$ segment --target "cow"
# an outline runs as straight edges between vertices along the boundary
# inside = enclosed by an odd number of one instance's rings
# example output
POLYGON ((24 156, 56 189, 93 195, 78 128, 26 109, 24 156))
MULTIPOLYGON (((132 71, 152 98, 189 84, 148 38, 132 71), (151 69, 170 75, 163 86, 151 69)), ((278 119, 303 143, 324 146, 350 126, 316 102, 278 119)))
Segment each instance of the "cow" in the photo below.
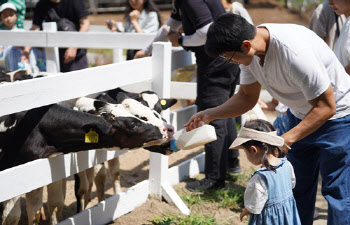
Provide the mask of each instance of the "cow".
MULTIPOLYGON (((171 130, 166 128, 161 122, 154 119, 153 112, 148 109, 145 117, 129 113, 142 105, 136 101, 129 100, 118 105, 111 105, 98 101, 95 103, 98 111, 103 113, 95 115, 77 111, 56 104, 42 107, 23 112, 0 117, 0 171, 15 166, 40 158, 45 158, 59 152, 66 153, 92 149, 133 149, 161 144, 165 142, 169 142, 172 135, 171 130), (91 131, 95 132, 98 136, 98 141, 95 143, 85 143, 85 135, 91 131)), ((162 154, 167 154, 171 153, 171 149, 161 149, 158 147, 155 149, 148 149, 162 154)), ((29 217, 29 224, 31 224, 31 220, 36 220, 29 217)))
MULTIPOLYGON (((104 189, 106 181, 106 168, 104 162, 103 164, 90 168, 75 175, 75 195, 77 199, 77 213, 85 209, 87 205, 91 200, 91 193, 93 182, 95 182, 99 202, 105 199, 104 194, 104 189)), ((141 103, 154 111, 155 116, 160 119, 161 117, 159 113, 175 104, 178 100, 174 99, 160 99, 156 93, 152 91, 144 91, 140 93, 136 93, 128 92, 120 88, 115 88, 117 89, 110 90, 97 96, 96 99, 113 104, 121 103, 126 99, 131 98, 141 103)), ((120 179, 120 165, 119 158, 117 157, 108 161, 108 169, 111 179, 114 195, 121 192, 120 179)), ((96 110, 92 101, 98 101, 94 99, 89 99, 84 97, 69 102, 70 105, 77 110, 91 113, 95 113, 96 110)), ((169 149, 171 144, 167 143, 162 146, 154 146, 150 148, 169 149)))
POLYGON ((97 99, 100 99, 110 103, 111 99, 114 100, 114 103, 121 103, 125 98, 125 96, 136 100, 140 102, 144 105, 154 110, 159 113, 163 110, 165 110, 177 103, 177 99, 169 98, 159 98, 157 94, 154 92, 149 90, 138 93, 136 93, 128 92, 120 88, 116 88, 108 91, 104 93, 97 97, 97 99), (111 98, 107 99, 106 100, 105 96, 109 96, 111 98))

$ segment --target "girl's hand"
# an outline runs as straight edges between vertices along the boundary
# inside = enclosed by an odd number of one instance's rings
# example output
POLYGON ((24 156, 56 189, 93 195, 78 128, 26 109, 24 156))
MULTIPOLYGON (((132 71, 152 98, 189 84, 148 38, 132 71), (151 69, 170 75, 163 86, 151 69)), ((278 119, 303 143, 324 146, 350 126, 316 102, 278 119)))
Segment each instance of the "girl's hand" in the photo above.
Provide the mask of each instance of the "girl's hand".
POLYGON ((264 102, 260 100, 258 100, 258 103, 259 105, 262 110, 275 111, 276 106, 277 106, 273 101, 265 102, 264 102))
POLYGON ((131 23, 138 22, 138 20, 140 16, 140 11, 136 10, 134 10, 130 12, 129 15, 131 23))
POLYGON ((240 215, 240 221, 242 222, 244 216, 250 214, 250 213, 245 207, 240 215))
POLYGON ((25 63, 29 63, 29 57, 30 53, 26 51, 23 51, 22 55, 21 56, 20 61, 25 63))

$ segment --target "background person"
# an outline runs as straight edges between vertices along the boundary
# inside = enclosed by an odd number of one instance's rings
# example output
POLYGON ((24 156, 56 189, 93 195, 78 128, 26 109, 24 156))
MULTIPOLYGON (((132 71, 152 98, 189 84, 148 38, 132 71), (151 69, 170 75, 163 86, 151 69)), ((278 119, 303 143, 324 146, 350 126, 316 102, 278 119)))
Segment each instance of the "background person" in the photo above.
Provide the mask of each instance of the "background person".
MULTIPOLYGON (((13 71, 20 69, 26 69, 28 74, 35 74, 39 72, 39 69, 36 64, 36 60, 32 51, 30 57, 29 64, 21 62, 21 57, 23 53, 23 47, 11 46, 0 46, 0 65, 4 67, 6 70, 13 71)), ((0 28, 0 30, 20 31, 24 31, 24 29, 20 29, 15 25, 17 20, 17 10, 14 4, 10 2, 0 5, 0 11, 1 21, 4 26, 0 28)))
MULTIPOLYGON (((348 215, 350 208, 349 195, 350 185, 348 181, 350 177, 350 120, 350 79, 332 51, 325 42, 313 32, 302 26, 291 24, 262 24, 256 28, 250 24, 242 17, 232 14, 226 14, 219 17, 210 27, 207 35, 206 50, 211 56, 220 55, 241 64, 241 84, 238 92, 222 105, 195 114, 185 126, 189 130, 198 127, 201 121, 208 123, 217 119, 235 117, 248 111, 257 104, 262 84, 273 98, 275 98, 289 108, 287 112, 290 130, 282 135, 286 144, 292 147, 287 156, 294 168, 296 177, 296 186, 293 191, 302 224, 312 224, 317 190, 318 173, 322 175, 322 193, 328 202, 328 224, 349 224, 348 215)), ((285 151, 289 150, 284 146, 285 151)))
POLYGON ((340 32, 339 38, 335 48, 335 53, 337 57, 341 63, 344 67, 347 73, 350 74, 350 24, 349 20, 350 16, 350 2, 347 0, 330 0, 330 5, 338 15, 344 14, 346 18, 346 19, 340 32))
POLYGON ((345 17, 344 15, 337 15, 330 6, 329 4, 329 0, 326 0, 322 3, 320 3, 313 13, 310 21, 309 28, 312 30, 326 42, 334 52, 335 46, 337 41, 344 22, 346 18, 345 17))
MULTIPOLYGON (((15 23, 16 27, 22 29, 24 29, 24 23, 26 11, 26 7, 25 0, 0 0, 0 5, 1 5, 8 2, 14 4, 16 8, 17 14, 17 19, 15 23)), ((5 26, 4 24, 0 24, 0 28, 5 26)))
POLYGON ((241 16, 246 19, 249 23, 254 24, 248 12, 244 7, 243 4, 237 1, 231 0, 221 0, 221 2, 223 5, 227 13, 233 13, 241 16))
MULTIPOLYGON (((196 57, 197 69, 197 94, 196 103, 199 110, 202 110, 214 107, 223 103, 234 93, 235 88, 239 81, 239 69, 238 65, 228 63, 224 59, 209 57, 204 50, 204 46, 206 39, 206 33, 211 23, 220 15, 225 13, 223 6, 219 0, 206 1, 198 0, 175 0, 171 15, 166 24, 174 34, 166 36, 165 32, 161 27, 153 41, 165 41, 170 40, 174 46, 182 46, 186 49, 194 52, 196 57), (181 26, 185 35, 183 36, 177 32, 181 26)), ((233 172, 241 172, 238 157, 238 150, 228 150, 229 146, 237 135, 236 124, 234 118, 231 119, 217 120, 210 123, 215 127, 218 138, 218 140, 205 145, 205 179, 188 183, 185 187, 191 191, 202 191, 213 188, 220 188, 225 186, 227 167, 233 172), (226 165, 229 161, 230 165, 226 165)), ((150 55, 152 51, 152 46, 151 44, 136 54, 135 58, 145 57, 150 55)))
MULTIPOLYGON (((161 23, 161 19, 158 7, 156 5, 152 0, 128 0, 126 3, 125 18, 124 16, 125 21, 124 30, 118 29, 116 22, 114 20, 110 20, 106 21, 108 28, 113 31, 133 33, 156 33, 159 28, 161 23)), ((135 55, 138 50, 127 50, 127 60, 133 59, 135 55)))
MULTIPOLYGON (((30 30, 38 30, 42 29, 42 22, 57 22, 53 20, 49 14, 49 12, 54 12, 61 18, 66 18, 74 24, 75 28, 78 32, 88 32, 90 25, 88 18, 89 13, 85 6, 84 2, 81 0, 40 0, 35 7, 33 19, 33 24, 30 30)), ((88 62, 86 54, 86 49, 80 49, 73 47, 68 48, 59 48, 60 68, 61 72, 66 72, 88 68, 88 62)), ((25 54, 28 54, 30 47, 25 49, 25 54)))

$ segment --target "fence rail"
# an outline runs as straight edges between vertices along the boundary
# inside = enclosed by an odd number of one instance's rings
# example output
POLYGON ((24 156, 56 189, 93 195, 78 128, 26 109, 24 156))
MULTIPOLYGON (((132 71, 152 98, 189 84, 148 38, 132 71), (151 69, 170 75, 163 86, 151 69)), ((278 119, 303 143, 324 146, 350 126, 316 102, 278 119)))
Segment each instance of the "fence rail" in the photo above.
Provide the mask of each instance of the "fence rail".
MULTIPOLYGON (((0 116, 29 109, 57 102, 91 94, 119 87, 134 87, 143 84, 150 84, 137 91, 150 87, 162 98, 171 98, 171 84, 170 80, 171 66, 177 64, 171 63, 171 56, 172 52, 170 43, 155 43, 153 49, 153 57, 151 57, 97 67, 25 81, 0 85, 0 116)), ((0 202, 43 186, 68 176, 104 161, 120 155, 125 152, 108 152, 91 150, 86 152, 72 153, 53 158, 36 160, 32 162, 0 172, 0 178, 5 185, 0 185, 0 202)), ((89 34, 61 32, 11 32, 0 31, 0 43, 17 46, 26 45, 41 47, 51 50, 60 47, 81 47, 112 48, 116 47, 125 48, 141 48, 152 39, 152 35, 144 35, 87 33, 89 34)), ((149 180, 139 185, 143 187, 142 191, 138 188, 122 193, 126 205, 117 208, 115 200, 103 202, 103 210, 94 211, 94 223, 91 223, 91 215, 85 210, 79 217, 80 223, 76 221, 72 224, 105 224, 106 218, 112 220, 125 213, 146 201, 142 194, 137 193, 141 191, 160 199, 164 195, 169 202, 174 203, 183 213, 188 214, 189 210, 168 183, 168 157, 151 152, 150 159, 150 169, 149 180), (106 213, 112 213, 112 217, 105 217, 106 213), (136 195, 137 201, 133 201, 136 195)), ((163 113, 163 117, 169 121, 169 110, 163 113)), ((174 50, 177 59, 182 59, 178 50, 174 50)), ((63 224, 73 219, 67 219, 63 224)), ((194 97, 190 94, 189 99, 194 97)), ((190 89, 189 93, 194 93, 190 89)))

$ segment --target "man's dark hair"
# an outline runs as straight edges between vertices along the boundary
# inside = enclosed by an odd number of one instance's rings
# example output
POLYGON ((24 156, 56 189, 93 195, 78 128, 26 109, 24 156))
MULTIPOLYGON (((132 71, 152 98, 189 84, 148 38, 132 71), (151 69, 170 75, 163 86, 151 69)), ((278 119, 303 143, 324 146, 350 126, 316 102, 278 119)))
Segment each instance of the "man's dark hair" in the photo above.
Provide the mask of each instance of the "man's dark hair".
POLYGON ((230 13, 225 13, 217 18, 210 26, 207 34, 207 38, 205 46, 205 49, 208 55, 212 57, 217 57, 224 52, 241 51, 241 45, 244 40, 250 40, 254 38, 256 33, 256 28, 246 20, 242 17, 238 15, 230 13))

